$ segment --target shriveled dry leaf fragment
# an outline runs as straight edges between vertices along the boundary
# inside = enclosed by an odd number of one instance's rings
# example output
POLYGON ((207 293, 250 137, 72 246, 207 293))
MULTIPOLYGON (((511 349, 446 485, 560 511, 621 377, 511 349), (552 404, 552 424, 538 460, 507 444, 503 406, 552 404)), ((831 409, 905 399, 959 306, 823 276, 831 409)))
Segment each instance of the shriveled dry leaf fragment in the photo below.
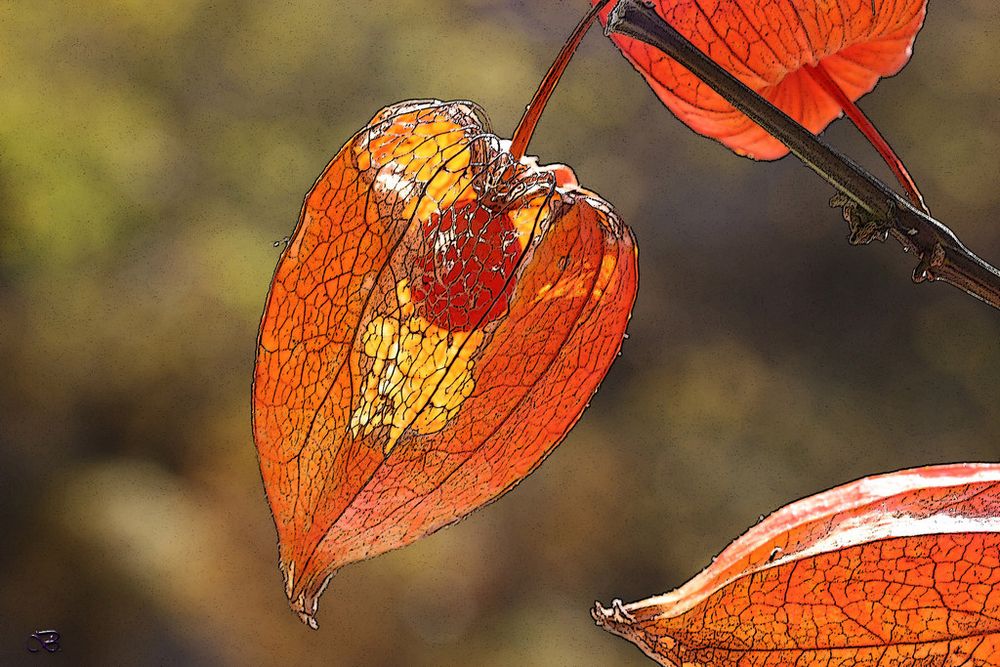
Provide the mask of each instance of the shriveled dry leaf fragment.
MULTIPOLYGON (((807 67, 820 66, 852 102, 872 90, 880 78, 897 73, 909 60, 914 40, 923 23, 927 0, 680 0, 652 0, 655 11, 703 52, 815 134, 840 115, 843 108, 817 81, 807 67)), ((613 41, 675 115, 697 132, 716 139, 737 152, 759 159, 777 159, 788 153, 786 147, 729 104, 677 62, 652 47, 629 37, 613 34, 613 41)), ((610 6, 601 13, 604 22, 611 10, 610 6)))
POLYGON ((598 604, 591 613, 600 626, 637 644, 645 653, 663 665, 816 665, 831 666, 866 665, 883 667, 964 665, 968 667, 1000 665, 1000 464, 957 464, 913 469, 860 480, 793 503, 771 515, 728 546, 705 570, 676 591, 624 606, 617 600, 609 610, 598 604))
POLYGON ((338 568, 407 544, 457 520, 512 488, 535 468, 576 423, 621 346, 636 291, 636 252, 631 233, 605 201, 578 186, 568 166, 539 167, 532 159, 515 159, 469 103, 417 101, 386 107, 337 154, 308 194, 297 226, 275 272, 260 329, 253 398, 254 431, 264 483, 279 535, 280 564, 291 608, 314 628, 317 598, 338 568))

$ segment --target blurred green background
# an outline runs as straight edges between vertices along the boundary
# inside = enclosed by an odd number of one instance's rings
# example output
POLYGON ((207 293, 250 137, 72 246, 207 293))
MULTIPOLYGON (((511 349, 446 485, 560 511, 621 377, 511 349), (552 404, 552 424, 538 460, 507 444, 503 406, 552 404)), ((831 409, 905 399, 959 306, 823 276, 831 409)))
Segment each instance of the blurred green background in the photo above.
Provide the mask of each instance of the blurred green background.
MULTIPOLYGON (((867 474, 934 462, 998 459, 1000 445, 1000 315, 954 289, 909 283, 913 261, 893 245, 851 248, 838 211, 826 207, 832 191, 792 159, 757 165, 689 132, 661 107, 636 73, 597 31, 588 36, 539 128, 530 153, 574 165, 581 182, 615 203, 640 242, 640 292, 624 351, 581 423, 543 466, 503 500, 427 540, 339 573, 321 601, 319 633, 307 630, 287 609, 250 431, 250 382, 258 320, 279 250, 272 243, 290 233, 306 190, 342 143, 383 105, 408 97, 471 98, 485 106, 500 134, 508 134, 585 1, 401 0, 390 3, 107 0, 103 2, 0 2, 0 528, 0 663, 124 664, 511 665, 648 664, 635 648, 594 628, 587 612, 595 599, 639 599, 680 585, 758 517, 791 500, 867 474), (61 656, 29 656, 23 645, 30 632, 50 626, 63 633, 61 656)), ((1000 263, 1000 6, 993 0, 933 2, 910 66, 861 103, 904 157, 933 209, 976 253, 1000 263)), ((885 176, 872 151, 844 120, 825 133, 832 142, 885 176)))

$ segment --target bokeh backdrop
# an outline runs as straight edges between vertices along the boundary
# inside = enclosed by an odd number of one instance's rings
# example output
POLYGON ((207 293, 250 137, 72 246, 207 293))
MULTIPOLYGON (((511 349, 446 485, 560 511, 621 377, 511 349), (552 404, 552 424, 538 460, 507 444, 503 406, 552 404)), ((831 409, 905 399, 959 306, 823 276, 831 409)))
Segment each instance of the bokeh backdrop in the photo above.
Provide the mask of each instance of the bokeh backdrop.
MULTIPOLYGON (((581 182, 616 204, 640 243, 640 293, 622 354, 580 424, 540 469, 502 500, 428 540, 340 572, 322 598, 318 633, 306 629, 287 609, 250 429, 250 385, 258 320, 282 239, 291 232, 305 191, 343 142, 382 106, 407 97, 470 98, 486 107, 500 133, 508 135, 543 72, 587 4, 581 0, 397 0, 391 2, 86 0, 0 3, 0 582, 0 664, 369 665, 647 665, 637 649, 595 628, 587 613, 594 600, 637 599, 678 586, 762 515, 791 500, 867 474, 923 464, 1000 457, 1000 315, 946 285, 911 285, 913 261, 893 245, 850 248, 839 212, 826 206, 832 190, 792 159, 756 165, 680 126, 598 30, 588 36, 539 128, 530 153, 574 165, 581 182), (43 627, 62 633, 62 655, 29 656, 24 639, 43 627)), ((985 258, 1000 263, 1000 11, 994 0, 932 2, 910 66, 861 101, 909 165, 935 213, 985 258)), ((886 177, 872 151, 845 120, 836 122, 826 138, 886 177)))

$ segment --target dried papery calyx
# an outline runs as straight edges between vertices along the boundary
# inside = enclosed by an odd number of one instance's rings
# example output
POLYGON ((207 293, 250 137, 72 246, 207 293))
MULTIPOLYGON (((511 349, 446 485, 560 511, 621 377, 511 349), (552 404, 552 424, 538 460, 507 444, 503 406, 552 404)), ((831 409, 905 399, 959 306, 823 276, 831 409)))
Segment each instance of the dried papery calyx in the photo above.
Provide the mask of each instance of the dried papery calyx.
MULTIPOLYGON (((855 103, 874 88, 880 79, 898 73, 909 61, 914 41, 923 24, 928 0, 903 0, 896 2, 861 0, 762 0, 751 3, 729 0, 707 3, 684 0, 653 0, 649 6, 692 44, 815 135, 845 112, 876 148, 916 206, 926 211, 922 196, 899 156, 855 103)), ((777 159, 789 153, 787 148, 710 88, 681 64, 645 43, 620 34, 611 35, 613 41, 669 109, 693 130, 723 143, 737 153, 761 160, 777 159)), ((600 19, 606 24, 613 7, 603 8, 600 19)))
POLYGON ((862 479, 789 504, 761 521, 727 547, 703 571, 675 591, 630 604, 614 601, 609 609, 597 603, 591 614, 599 626, 632 642, 654 660, 666 666, 689 665, 791 666, 796 665, 876 665, 885 667, 964 665, 986 667, 1000 664, 1000 464, 968 463, 917 468, 862 479))
MULTIPOLYGON (((318 598, 338 568, 405 545, 459 519, 509 490, 540 464, 578 420, 620 349, 636 293, 637 259, 633 236, 607 202, 579 185, 569 166, 543 166, 523 155, 531 130, 517 132, 518 151, 492 133, 484 113, 472 103, 425 100, 399 103, 382 110, 338 152, 307 195, 298 224, 276 268, 260 328, 254 386, 254 433, 265 487, 278 532, 280 564, 291 609, 314 628, 318 598)), ((568 57, 542 87, 547 97, 568 57)))

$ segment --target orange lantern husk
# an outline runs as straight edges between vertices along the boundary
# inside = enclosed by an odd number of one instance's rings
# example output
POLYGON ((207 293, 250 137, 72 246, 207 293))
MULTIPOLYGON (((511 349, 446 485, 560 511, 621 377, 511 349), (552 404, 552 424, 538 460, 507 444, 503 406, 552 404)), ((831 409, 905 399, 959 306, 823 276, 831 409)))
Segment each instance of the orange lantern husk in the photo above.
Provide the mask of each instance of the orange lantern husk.
POLYGON ((674 591, 629 604, 616 600, 608 609, 597 603, 590 613, 599 626, 636 644, 646 654, 661 665, 733 665, 743 667, 793 667, 797 665, 868 665, 884 667, 963 665, 985 667, 1000 664, 1000 463, 961 463, 922 467, 864 478, 789 504, 759 522, 722 551, 702 572, 674 591))
POLYGON ((608 203, 579 185, 568 166, 540 166, 531 158, 515 159, 476 106, 467 102, 411 101, 384 108, 340 150, 308 193, 296 228, 277 265, 260 327, 253 391, 253 426, 263 480, 279 537, 280 564, 291 608, 314 628, 318 597, 339 567, 403 546, 454 522, 506 492, 538 466, 578 420, 620 349, 636 293, 637 259, 633 236, 608 203))
MULTIPOLYGON (((843 113, 847 114, 882 157, 915 205, 928 212, 920 191, 899 156, 855 102, 874 88, 880 78, 898 73, 908 61, 926 13, 927 0, 905 0, 877 3, 872 0, 762 0, 750 3, 733 0, 718 0, 708 3, 685 0, 652 0, 649 4, 655 12, 706 55, 816 135, 843 113)), ((716 139, 738 154, 761 160, 779 159, 789 152, 784 145, 726 101, 682 65, 649 45, 619 33, 610 37, 662 101, 681 120, 697 133, 716 139)), ((604 0, 590 0, 594 6, 602 6, 601 20, 606 23, 612 7, 600 5, 604 0)))

